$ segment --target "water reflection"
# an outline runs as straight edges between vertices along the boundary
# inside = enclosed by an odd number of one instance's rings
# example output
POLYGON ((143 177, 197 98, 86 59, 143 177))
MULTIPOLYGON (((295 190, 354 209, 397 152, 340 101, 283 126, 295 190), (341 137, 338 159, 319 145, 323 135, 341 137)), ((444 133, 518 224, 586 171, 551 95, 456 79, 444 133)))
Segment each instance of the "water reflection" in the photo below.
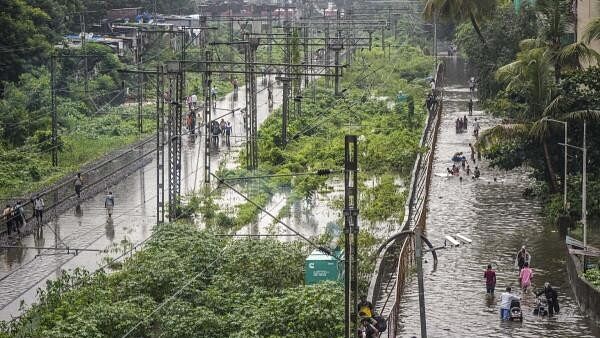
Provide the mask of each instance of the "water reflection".
POLYGON ((79 203, 75 206, 74 213, 76 217, 81 217, 83 216, 83 212, 80 204, 79 203))
POLYGON ((33 234, 34 236, 34 242, 36 248, 37 246, 37 254, 40 254, 42 250, 40 248, 45 246, 44 228, 43 226, 40 226, 36 227, 33 234))
POLYGON ((108 218, 105 225, 105 234, 107 239, 111 242, 113 242, 115 235, 115 231, 114 227, 113 220, 112 218, 108 218))

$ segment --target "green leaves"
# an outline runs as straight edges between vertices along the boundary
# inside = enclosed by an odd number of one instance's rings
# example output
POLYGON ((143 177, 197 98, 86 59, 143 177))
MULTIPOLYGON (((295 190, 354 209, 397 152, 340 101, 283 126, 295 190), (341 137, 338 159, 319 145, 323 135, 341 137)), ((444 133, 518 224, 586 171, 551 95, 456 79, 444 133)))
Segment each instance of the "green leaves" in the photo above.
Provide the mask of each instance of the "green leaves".
POLYGON ((175 223, 162 225, 155 229, 156 233, 145 249, 126 262, 121 270, 108 275, 102 272, 91 276, 80 269, 64 275, 40 291, 40 303, 35 305, 18 320, 1 327, 0 338, 4 332, 18 337, 27 332, 27 337, 118 337, 141 322, 131 336, 138 337, 330 337, 338 337, 343 324, 342 287, 334 282, 307 287, 302 286, 305 249, 298 243, 283 243, 271 240, 242 240, 230 242, 214 237, 206 231, 198 231, 191 224, 175 223), (154 316, 150 314, 178 290, 182 290, 180 294, 165 304, 154 316), (181 289, 183 285, 190 282, 189 287, 181 289))

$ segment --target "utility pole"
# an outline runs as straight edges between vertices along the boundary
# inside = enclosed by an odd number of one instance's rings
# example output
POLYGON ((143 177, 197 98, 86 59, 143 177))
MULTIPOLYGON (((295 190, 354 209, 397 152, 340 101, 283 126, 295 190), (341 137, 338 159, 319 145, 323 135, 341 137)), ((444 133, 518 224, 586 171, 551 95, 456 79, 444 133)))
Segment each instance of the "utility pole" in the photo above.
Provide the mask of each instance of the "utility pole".
POLYGON ((51 87, 51 103, 52 125, 51 143, 52 145, 52 166, 57 167, 58 165, 58 129, 57 120, 56 99, 55 76, 55 57, 54 52, 51 52, 50 61, 51 62, 50 69, 51 77, 50 81, 51 87))
POLYGON ((344 208, 344 233, 345 239, 344 258, 345 268, 344 272, 345 300, 345 332, 344 337, 349 338, 354 337, 357 316, 355 309, 358 299, 358 235, 359 231, 358 222, 358 144, 356 135, 345 135, 345 160, 344 181, 345 185, 344 208))
MULTIPOLYGON (((137 90, 138 112, 138 130, 141 135, 143 132, 143 83, 145 79, 143 73, 139 72, 137 78, 137 90)), ((141 37, 140 28, 137 28, 136 33, 136 69, 139 71, 141 62, 141 37)))
POLYGON ((88 62, 86 46, 86 34, 85 15, 85 11, 80 13, 80 17, 81 29, 82 49, 85 55, 84 56, 84 66, 85 70, 84 75, 85 77, 84 90, 86 97, 88 94, 88 62))
POLYGON ((256 72, 256 52, 260 42, 259 38, 252 38, 248 32, 245 36, 247 42, 246 47, 246 52, 245 61, 246 67, 245 71, 246 81, 246 114, 247 126, 249 138, 246 144, 247 150, 247 168, 253 170, 258 168, 257 120, 257 95, 256 72))
POLYGON ((204 93, 204 112, 205 134, 204 168, 204 182, 208 187, 210 184, 210 162, 211 140, 211 115, 212 105, 211 90, 212 86, 210 61, 212 61, 212 52, 206 49, 205 53, 204 74, 203 85, 204 93))
POLYGON ((331 44, 328 49, 334 50, 335 56, 335 77, 334 94, 337 98, 341 95, 340 90, 340 52, 343 48, 343 44, 341 42, 340 44, 340 39, 338 38, 335 44, 331 44))
POLYGON ((586 135, 586 122, 584 119, 583 126, 583 145, 582 149, 583 153, 583 167, 582 190, 582 221, 583 225, 584 259, 584 265, 583 270, 586 271, 587 267, 587 158, 586 135))
POLYGON ((165 157, 164 144, 165 146, 165 136, 164 104, 165 100, 164 81, 164 71, 163 66, 159 65, 156 72, 156 116, 157 114, 156 122, 156 134, 157 170, 157 223, 159 224, 164 223, 165 219, 164 175, 165 157))
POLYGON ((421 338, 427 338, 426 319, 424 289, 423 266, 422 267, 423 250, 422 246, 421 229, 417 226, 415 229, 415 258, 417 273, 419 298, 420 318, 421 338))
POLYGON ((182 116, 183 96, 183 73, 180 61, 176 61, 167 64, 167 74, 169 82, 169 112, 167 122, 168 144, 169 159, 168 163, 169 175, 169 221, 172 221, 178 217, 178 208, 180 203, 181 175, 182 116))
POLYGON ((434 20, 433 24, 434 34, 433 42, 434 56, 434 61, 435 59, 433 74, 435 74, 437 70, 438 61, 438 57, 437 30, 437 14, 435 9, 434 8, 433 16, 433 20, 434 20))
POLYGON ((290 28, 290 24, 289 20, 284 22, 285 44, 285 49, 284 53, 285 61, 285 69, 284 76, 279 79, 282 81, 283 87, 282 114, 282 122, 281 143, 282 149, 287 143, 287 129, 289 114, 290 79, 291 50, 290 45, 291 39, 290 28))

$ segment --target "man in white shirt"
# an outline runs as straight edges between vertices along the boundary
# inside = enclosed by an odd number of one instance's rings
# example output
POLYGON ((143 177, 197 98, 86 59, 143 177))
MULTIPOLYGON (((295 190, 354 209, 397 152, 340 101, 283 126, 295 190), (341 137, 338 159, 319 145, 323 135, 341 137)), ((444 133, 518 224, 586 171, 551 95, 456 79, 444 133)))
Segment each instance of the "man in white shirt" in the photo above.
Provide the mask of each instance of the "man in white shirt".
POLYGON ((501 319, 506 320, 510 319, 510 312, 511 302, 514 300, 520 300, 520 297, 516 296, 511 293, 511 288, 507 287, 505 292, 501 294, 500 299, 500 313, 501 319))

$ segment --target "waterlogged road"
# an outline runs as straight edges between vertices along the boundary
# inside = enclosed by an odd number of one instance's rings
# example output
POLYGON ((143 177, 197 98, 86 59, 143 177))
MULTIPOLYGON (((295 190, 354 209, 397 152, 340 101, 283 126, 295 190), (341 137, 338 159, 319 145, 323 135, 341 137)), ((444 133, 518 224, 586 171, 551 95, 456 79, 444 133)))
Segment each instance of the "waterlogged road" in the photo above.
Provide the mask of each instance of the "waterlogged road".
MULTIPOLYGON (((154 157, 151 162, 116 185, 108 188, 114 192, 116 204, 112 219, 108 219, 104 206, 104 195, 100 194, 84 200, 80 205, 65 212, 48 224, 21 240, 22 246, 37 247, 61 247, 99 249, 112 248, 111 256, 117 256, 121 251, 122 243, 134 245, 143 241, 151 235, 153 226, 156 222, 156 163, 154 157)), ((5 249, 0 252, 0 320, 7 320, 18 314, 21 301, 29 304, 36 299, 36 290, 45 285, 46 280, 56 278, 62 271, 80 267, 93 270, 102 265, 102 259, 108 255, 95 252, 81 252, 76 256, 60 251, 29 249, 5 249)), ((185 135, 183 139, 182 166, 182 193, 189 193, 201 187, 203 182, 204 137, 185 135)), ((245 135, 242 112, 237 112, 233 115, 228 115, 223 118, 232 123, 232 145, 229 150, 223 143, 219 149, 211 152, 211 169, 215 172, 221 162, 230 166, 234 165, 245 135)), ((213 118, 227 113, 236 108, 244 107, 244 87, 240 87, 239 100, 233 100, 232 93, 217 102, 217 110, 213 118)), ((265 120, 271 111, 268 106, 267 91, 259 84, 258 103, 258 120, 259 124, 265 120)), ((274 109, 281 103, 281 89, 276 86, 274 92, 274 109)))
MULTIPOLYGON (((425 264, 425 292, 428 336, 436 337, 600 337, 600 331, 579 312, 570 288, 566 271, 564 241, 553 226, 544 225, 541 213, 541 206, 537 201, 524 198, 521 193, 530 183, 526 170, 501 171, 489 168, 485 162, 477 164, 482 172, 482 179, 475 181, 465 176, 462 184, 457 177, 446 176, 446 168, 452 166, 451 157, 455 152, 462 151, 469 155, 469 143, 474 141, 472 134, 472 123, 476 117, 484 130, 499 122, 477 110, 470 119, 468 132, 456 135, 454 120, 467 114, 467 104, 470 94, 466 86, 469 76, 462 60, 447 59, 447 67, 444 112, 433 167, 435 173, 431 185, 426 234, 435 244, 442 244, 444 236, 461 233, 473 240, 474 244, 440 252, 438 270, 432 273, 431 264, 425 264), (523 302, 524 323, 499 321, 498 294, 508 285, 518 290, 517 270, 514 266, 514 254, 524 244, 532 252, 532 264, 535 274, 533 281, 534 287, 541 287, 546 280, 559 288, 560 314, 552 319, 535 317, 532 313, 535 300, 534 295, 525 295, 523 302), (486 297, 484 281, 482 275, 486 264, 492 264, 497 271, 496 298, 486 297)), ((418 296, 415 278, 407 286, 401 309, 399 337, 420 336, 418 296)))

